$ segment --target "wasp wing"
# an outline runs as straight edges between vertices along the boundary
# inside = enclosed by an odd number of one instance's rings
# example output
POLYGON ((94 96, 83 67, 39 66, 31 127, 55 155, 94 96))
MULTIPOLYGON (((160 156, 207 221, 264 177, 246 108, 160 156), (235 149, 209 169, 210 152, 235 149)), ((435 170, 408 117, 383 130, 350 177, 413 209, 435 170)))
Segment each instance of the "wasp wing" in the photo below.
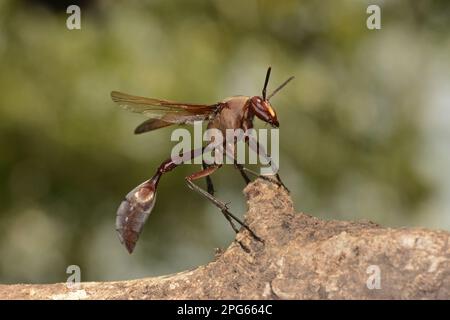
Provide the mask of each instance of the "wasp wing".
POLYGON ((152 119, 160 119, 166 122, 176 124, 191 123, 198 120, 206 120, 217 110, 218 104, 206 105, 185 103, 135 96, 115 91, 111 92, 111 97, 113 101, 123 108, 132 112, 140 113, 152 119))
POLYGON ((137 127, 136 128, 134 132, 135 134, 139 134, 165 127, 172 125, 173 125, 173 123, 162 121, 164 120, 156 119, 148 119, 142 123, 137 127))

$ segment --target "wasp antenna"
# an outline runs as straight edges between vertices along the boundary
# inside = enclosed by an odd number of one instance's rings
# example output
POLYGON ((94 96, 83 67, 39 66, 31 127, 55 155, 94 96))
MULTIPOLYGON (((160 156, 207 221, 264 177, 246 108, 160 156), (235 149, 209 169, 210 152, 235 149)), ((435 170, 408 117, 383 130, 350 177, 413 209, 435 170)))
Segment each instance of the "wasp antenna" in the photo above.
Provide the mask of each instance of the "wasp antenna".
POLYGON ((289 78, 284 82, 277 88, 268 96, 267 101, 268 101, 279 91, 292 80, 296 77, 292 76, 289 78))
POLYGON ((265 80, 264 85, 262 92, 263 100, 266 100, 266 91, 268 83, 270 77, 271 69, 271 68, 270 65, 267 71, 265 80))

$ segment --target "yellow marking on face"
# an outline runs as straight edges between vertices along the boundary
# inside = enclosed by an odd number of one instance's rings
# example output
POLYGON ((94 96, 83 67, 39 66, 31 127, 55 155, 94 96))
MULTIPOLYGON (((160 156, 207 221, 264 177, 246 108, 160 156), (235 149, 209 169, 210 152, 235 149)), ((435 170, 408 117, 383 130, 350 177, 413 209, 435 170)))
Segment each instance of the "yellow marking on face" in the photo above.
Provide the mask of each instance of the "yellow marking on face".
POLYGON ((275 117, 275 113, 271 106, 269 105, 267 105, 268 110, 271 116, 274 117, 275 117))

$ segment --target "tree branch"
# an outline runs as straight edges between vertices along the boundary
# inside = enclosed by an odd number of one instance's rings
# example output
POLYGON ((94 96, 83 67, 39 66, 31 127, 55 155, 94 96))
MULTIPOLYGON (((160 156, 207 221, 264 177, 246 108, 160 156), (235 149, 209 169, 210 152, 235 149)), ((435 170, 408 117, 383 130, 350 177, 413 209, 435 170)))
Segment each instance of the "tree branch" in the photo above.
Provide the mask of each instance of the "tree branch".
POLYGON ((370 222, 325 221, 300 213, 295 213, 292 201, 286 192, 275 185, 262 180, 257 180, 249 185, 244 191, 248 200, 248 211, 245 217, 246 222, 266 243, 261 243, 251 238, 245 229, 236 236, 251 252, 246 253, 236 241, 212 262, 193 270, 165 276, 126 281, 82 283, 79 289, 68 289, 64 283, 45 285, 0 285, 0 299, 450 299, 450 265, 449 232, 403 228, 397 229, 383 228, 370 222))

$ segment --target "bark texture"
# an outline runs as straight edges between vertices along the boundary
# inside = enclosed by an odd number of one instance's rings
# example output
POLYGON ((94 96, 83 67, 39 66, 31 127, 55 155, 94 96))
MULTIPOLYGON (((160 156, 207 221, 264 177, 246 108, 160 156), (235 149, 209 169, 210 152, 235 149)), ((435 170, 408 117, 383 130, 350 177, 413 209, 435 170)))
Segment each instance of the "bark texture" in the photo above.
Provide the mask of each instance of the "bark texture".
POLYGON ((83 283, 79 289, 68 289, 65 284, 36 285, 32 284, 0 285, 0 299, 450 299, 450 254, 449 241, 450 233, 416 228, 403 228, 397 229, 383 228, 371 222, 326 221, 301 213, 296 213, 291 199, 284 189, 263 180, 256 180, 244 189, 248 202, 248 209, 244 220, 265 242, 261 243, 253 239, 244 229, 236 236, 251 252, 247 252, 235 241, 212 262, 192 270, 170 275, 128 281, 83 283))

